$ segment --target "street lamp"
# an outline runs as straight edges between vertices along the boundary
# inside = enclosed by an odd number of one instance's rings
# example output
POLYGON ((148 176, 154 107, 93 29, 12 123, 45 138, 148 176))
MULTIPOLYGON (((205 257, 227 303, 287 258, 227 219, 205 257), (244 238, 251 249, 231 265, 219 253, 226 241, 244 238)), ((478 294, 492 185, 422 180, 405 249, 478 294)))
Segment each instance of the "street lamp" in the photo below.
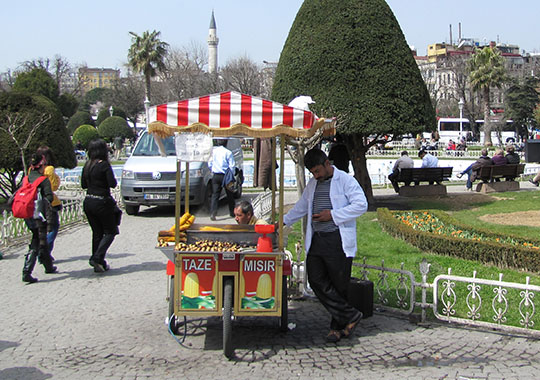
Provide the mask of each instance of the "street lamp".
POLYGON ((150 102, 147 96, 144 101, 145 112, 146 122, 147 127, 148 127, 149 121, 149 108, 150 102))
POLYGON ((112 117, 113 115, 113 106, 111 105, 109 109, 110 116, 112 117))
POLYGON ((460 98, 458 105, 460 113, 460 134, 463 133, 463 125, 462 125, 464 102, 463 98, 460 98))

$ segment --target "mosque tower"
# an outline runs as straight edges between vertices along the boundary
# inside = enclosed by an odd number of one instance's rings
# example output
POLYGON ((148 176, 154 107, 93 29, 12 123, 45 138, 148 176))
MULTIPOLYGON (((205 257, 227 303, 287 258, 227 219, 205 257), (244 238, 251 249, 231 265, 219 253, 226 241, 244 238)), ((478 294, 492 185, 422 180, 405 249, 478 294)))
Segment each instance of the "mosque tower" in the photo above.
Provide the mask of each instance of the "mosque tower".
POLYGON ((217 73, 217 69, 218 57, 217 59, 218 51, 218 44, 219 40, 217 36, 217 32, 215 20, 214 16, 214 12, 212 9, 212 14, 209 29, 209 33, 207 41, 208 45, 208 73, 215 74, 217 73))

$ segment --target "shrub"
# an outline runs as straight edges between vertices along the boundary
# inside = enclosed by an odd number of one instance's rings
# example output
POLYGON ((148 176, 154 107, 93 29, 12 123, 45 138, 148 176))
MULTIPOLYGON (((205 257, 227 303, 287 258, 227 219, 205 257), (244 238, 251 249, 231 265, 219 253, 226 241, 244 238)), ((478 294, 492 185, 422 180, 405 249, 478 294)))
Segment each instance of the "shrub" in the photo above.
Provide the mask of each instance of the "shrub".
POLYGON ((73 141, 81 141, 81 143, 86 150, 89 142, 94 139, 99 137, 99 133, 95 127, 91 125, 86 124, 78 127, 73 134, 73 141))
MULTIPOLYGON (((105 120, 110 117, 111 117, 109 107, 103 107, 99 112, 96 121, 96 125, 98 128, 100 124, 105 120)), ((117 107, 113 107, 113 115, 111 116, 118 116, 124 118, 122 119, 126 119, 126 114, 122 109, 117 107)))
POLYGON ((490 231, 472 227, 456 221, 447 214, 441 211, 429 210, 431 214, 436 215, 442 222, 470 232, 480 234, 492 238, 511 238, 519 244, 505 244, 492 241, 467 239, 416 230, 394 217, 393 213, 386 208, 379 208, 377 212, 379 222, 383 230, 393 236, 404 240, 421 250, 443 255, 458 257, 463 259, 479 261, 486 264, 492 264, 502 268, 512 268, 534 272, 540 271, 540 252, 525 245, 532 243, 536 246, 540 245, 540 240, 532 239, 524 239, 520 237, 507 235, 501 236, 490 231))
POLYGON ((67 128, 70 134, 73 135, 76 129, 83 125, 89 125, 93 126, 95 125, 94 121, 89 113, 85 111, 77 111, 69 120, 67 126, 67 128))
POLYGON ((132 132, 128 125, 126 120, 121 117, 117 116, 113 116, 106 119, 99 125, 98 130, 99 135, 106 140, 111 141, 116 137, 119 136, 123 138, 128 138, 132 137, 132 132))

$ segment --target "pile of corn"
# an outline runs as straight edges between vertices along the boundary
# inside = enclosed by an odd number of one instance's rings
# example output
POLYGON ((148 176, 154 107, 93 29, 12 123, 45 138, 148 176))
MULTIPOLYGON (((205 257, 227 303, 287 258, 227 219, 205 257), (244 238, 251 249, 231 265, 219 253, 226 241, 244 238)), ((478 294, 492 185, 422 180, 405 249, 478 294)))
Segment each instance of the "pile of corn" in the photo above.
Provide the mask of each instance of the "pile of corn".
MULTIPOLYGON (((187 236, 185 231, 190 228, 193 223, 195 219, 195 216, 191 214, 186 212, 181 217, 178 224, 179 226, 179 239, 182 243, 187 241, 187 236)), ((158 236, 158 246, 168 246, 168 242, 175 242, 175 235, 176 223, 169 230, 165 230, 159 231, 158 236)))

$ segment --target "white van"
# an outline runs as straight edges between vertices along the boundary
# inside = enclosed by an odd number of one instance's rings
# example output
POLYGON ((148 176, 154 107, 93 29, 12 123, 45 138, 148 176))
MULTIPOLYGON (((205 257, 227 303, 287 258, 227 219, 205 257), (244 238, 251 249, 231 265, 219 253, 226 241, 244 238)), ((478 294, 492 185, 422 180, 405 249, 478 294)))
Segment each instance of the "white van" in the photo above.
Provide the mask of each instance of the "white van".
MULTIPOLYGON (((121 182, 121 194, 127 215, 136 215, 141 205, 149 206, 168 205, 174 205, 176 193, 176 156, 174 140, 173 136, 162 140, 164 145, 167 157, 161 156, 159 149, 152 135, 146 130, 141 135, 123 168, 121 182)), ((189 176, 190 180, 189 205, 203 205, 209 208, 211 193, 211 181, 212 175, 206 162, 193 162, 189 164, 190 170, 189 176)), ((240 138, 227 138, 227 148, 233 152, 237 170, 237 181, 243 183, 243 155, 240 138)), ((181 202, 184 203, 185 189, 185 162, 181 162, 181 202)), ((240 199, 242 192, 242 185, 234 196, 240 199)))

